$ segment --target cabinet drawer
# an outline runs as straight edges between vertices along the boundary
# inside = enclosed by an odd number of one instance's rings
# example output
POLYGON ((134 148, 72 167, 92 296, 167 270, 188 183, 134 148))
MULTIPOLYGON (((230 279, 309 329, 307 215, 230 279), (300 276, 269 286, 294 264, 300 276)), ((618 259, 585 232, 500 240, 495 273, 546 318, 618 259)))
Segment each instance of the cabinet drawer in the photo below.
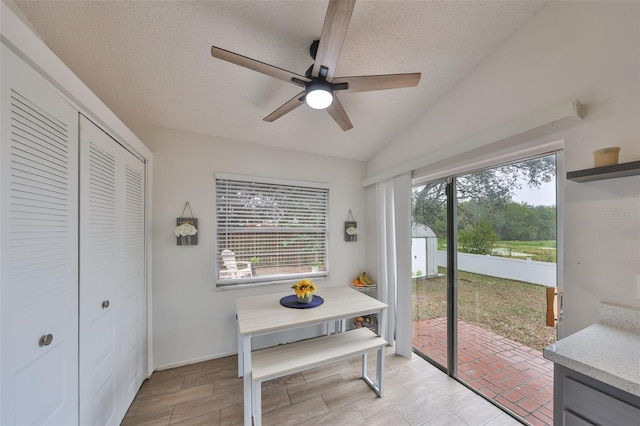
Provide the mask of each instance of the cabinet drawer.
MULTIPOLYGON (((569 420, 565 414, 568 412, 588 421, 583 423, 565 423, 579 425, 593 423, 595 424, 617 426, 624 425, 636 425, 640 424, 640 408, 629 404, 575 380, 566 376, 563 389, 565 421, 569 420)), ((579 420, 571 417, 572 420, 579 420)))

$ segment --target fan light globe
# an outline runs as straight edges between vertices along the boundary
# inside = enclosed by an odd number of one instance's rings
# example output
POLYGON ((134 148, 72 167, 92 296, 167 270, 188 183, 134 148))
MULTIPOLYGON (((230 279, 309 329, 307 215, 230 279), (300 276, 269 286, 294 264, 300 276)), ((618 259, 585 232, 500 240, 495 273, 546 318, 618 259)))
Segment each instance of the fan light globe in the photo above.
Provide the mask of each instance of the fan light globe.
POLYGON ((308 106, 314 109, 324 109, 328 107, 332 104, 333 100, 333 96, 331 92, 322 86, 321 88, 315 88, 307 93, 305 99, 308 106))

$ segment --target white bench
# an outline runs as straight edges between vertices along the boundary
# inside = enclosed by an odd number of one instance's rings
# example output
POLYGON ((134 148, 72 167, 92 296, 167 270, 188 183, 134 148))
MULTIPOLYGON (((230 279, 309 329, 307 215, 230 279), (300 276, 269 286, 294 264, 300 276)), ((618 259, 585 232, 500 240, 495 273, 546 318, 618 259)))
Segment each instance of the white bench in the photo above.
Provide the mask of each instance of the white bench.
POLYGON ((362 378, 381 398, 383 394, 384 355, 383 349, 387 342, 367 328, 359 328, 354 330, 319 337, 264 349, 252 352, 251 366, 252 372, 253 414, 255 426, 261 426, 261 386, 262 382, 331 363, 362 354, 362 378), (367 353, 377 349, 377 365, 375 382, 370 379, 367 374, 367 353))

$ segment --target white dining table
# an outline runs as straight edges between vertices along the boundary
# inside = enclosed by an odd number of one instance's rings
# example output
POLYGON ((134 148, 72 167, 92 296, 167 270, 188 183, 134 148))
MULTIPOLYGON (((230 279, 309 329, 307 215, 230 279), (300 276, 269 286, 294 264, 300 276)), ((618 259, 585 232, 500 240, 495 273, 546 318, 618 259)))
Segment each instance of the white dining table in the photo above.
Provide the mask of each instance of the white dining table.
MULTIPOLYGON (((244 422, 245 426, 251 426, 253 413, 252 381, 251 362, 252 338, 261 335, 285 331, 318 324, 328 324, 334 321, 339 321, 342 325, 347 319, 368 314, 379 313, 377 335, 384 336, 387 322, 386 318, 388 305, 375 299, 348 286, 321 287, 316 294, 323 298, 324 302, 318 306, 306 309, 300 309, 285 307, 280 304, 280 299, 293 293, 290 292, 269 294, 236 299, 236 308, 238 339, 238 362, 239 376, 243 376, 244 392, 244 422)), ((335 328, 344 332, 344 326, 335 328)), ((327 334, 331 329, 327 325, 327 334)))

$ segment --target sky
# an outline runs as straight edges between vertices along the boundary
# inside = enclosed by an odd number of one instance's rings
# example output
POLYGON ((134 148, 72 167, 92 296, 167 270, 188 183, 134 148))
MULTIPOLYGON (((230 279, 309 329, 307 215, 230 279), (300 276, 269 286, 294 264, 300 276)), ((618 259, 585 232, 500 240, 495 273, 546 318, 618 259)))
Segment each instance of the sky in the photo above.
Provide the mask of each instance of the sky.
POLYGON ((532 206, 544 205, 547 206, 556 206, 556 191, 555 186, 556 184, 555 179, 548 183, 544 183, 538 188, 531 189, 523 182, 522 189, 516 190, 512 200, 519 203, 525 202, 532 206))

